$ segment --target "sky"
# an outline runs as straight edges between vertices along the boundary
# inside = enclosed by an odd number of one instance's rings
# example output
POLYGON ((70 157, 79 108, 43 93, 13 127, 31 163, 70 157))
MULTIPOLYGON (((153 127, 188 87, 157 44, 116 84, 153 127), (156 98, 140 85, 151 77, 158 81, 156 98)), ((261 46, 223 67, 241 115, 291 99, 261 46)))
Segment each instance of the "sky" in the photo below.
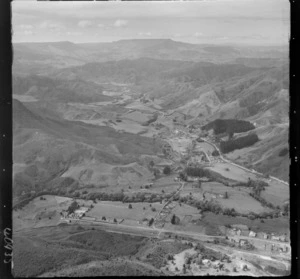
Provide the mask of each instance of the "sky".
POLYGON ((166 38, 191 43, 200 44, 204 43, 221 44, 277 45, 287 45, 289 41, 290 19, 290 5, 288 0, 223 0, 155 2, 122 2, 116 1, 82 2, 60 1, 56 2, 46 1, 14 0, 12 6, 13 42, 37 42, 70 41, 75 43, 98 42, 110 42, 125 39, 166 38))

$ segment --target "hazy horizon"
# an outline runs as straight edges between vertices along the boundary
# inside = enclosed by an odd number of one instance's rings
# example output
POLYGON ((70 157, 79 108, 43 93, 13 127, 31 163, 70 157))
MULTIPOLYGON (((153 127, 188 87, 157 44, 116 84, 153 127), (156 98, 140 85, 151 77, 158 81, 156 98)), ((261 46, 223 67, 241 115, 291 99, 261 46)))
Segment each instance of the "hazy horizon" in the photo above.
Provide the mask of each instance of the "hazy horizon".
POLYGON ((229 43, 231 42, 225 43, 196 43, 186 42, 169 38, 142 38, 144 39, 138 38, 132 38, 130 39, 123 39, 111 41, 98 41, 76 42, 69 40, 47 41, 28 41, 16 42, 12 42, 12 44, 37 44, 58 43, 70 43, 78 45, 83 44, 104 44, 115 43, 123 41, 133 41, 154 40, 170 40, 177 43, 181 43, 195 45, 206 45, 227 46, 244 46, 265 47, 287 47, 289 46, 289 42, 284 42, 281 44, 276 44, 264 45, 260 44, 238 43, 229 43))
POLYGON ((285 0, 242 0, 238 1, 228 0, 176 2, 63 2, 12 1, 13 42, 46 42, 69 41, 76 43, 96 43, 135 39, 170 39, 185 43, 227 45, 231 44, 268 46, 277 45, 289 45, 289 2, 285 0))

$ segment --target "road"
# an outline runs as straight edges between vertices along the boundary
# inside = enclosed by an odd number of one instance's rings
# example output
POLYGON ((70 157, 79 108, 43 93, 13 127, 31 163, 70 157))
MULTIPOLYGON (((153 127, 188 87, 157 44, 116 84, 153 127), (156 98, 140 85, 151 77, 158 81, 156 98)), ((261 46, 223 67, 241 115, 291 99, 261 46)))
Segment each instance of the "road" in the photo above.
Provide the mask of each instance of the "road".
MULTIPOLYGON (((153 227, 155 226, 150 227, 134 226, 122 224, 115 224, 98 221, 92 221, 80 219, 75 222, 85 224, 96 225, 110 231, 128 233, 135 234, 139 235, 139 233, 143 236, 157 236, 162 233, 170 233, 180 235, 187 237, 191 237, 203 241, 217 239, 225 239, 225 236, 212 236, 197 232, 192 232, 169 229, 159 228, 153 227)), ((273 244, 277 245, 280 244, 290 245, 290 242, 280 242, 267 239, 263 239, 246 236, 239 237, 235 236, 235 238, 245 239, 251 242, 259 242, 273 244)))
MULTIPOLYGON (((236 253, 241 254, 239 255, 244 255, 257 256, 261 258, 262 259, 272 261, 277 263, 282 264, 285 266, 286 270, 290 270, 290 263, 286 262, 286 261, 273 258, 269 256, 263 255, 262 254, 251 251, 243 251, 235 249, 229 248, 236 253)), ((224 247, 219 245, 215 245, 218 249, 212 247, 208 247, 211 249, 217 252, 223 251, 222 250, 226 252, 227 247, 224 247)), ((289 259, 284 259, 287 260, 291 260, 289 259)))
MULTIPOLYGON (((101 222, 97 222, 81 220, 78 220, 78 223, 84 224, 88 224, 99 227, 104 230, 108 232, 118 233, 139 236, 143 237, 160 238, 162 233, 171 234, 175 234, 179 236, 192 238, 197 241, 201 241, 203 242, 208 241, 212 241, 216 239, 225 239, 225 236, 211 236, 196 232, 191 232, 159 228, 151 227, 135 227, 127 225, 121 224, 113 224, 101 222)), ((286 261, 290 260, 289 254, 287 255, 281 255, 282 260, 277 260, 267 255, 270 255, 264 252, 266 251, 262 251, 259 253, 255 251, 246 251, 232 247, 223 246, 212 244, 218 247, 223 250, 229 249, 235 252, 240 254, 244 254, 261 257, 263 259, 279 262, 285 265, 287 270, 291 269, 290 268, 290 264, 286 261)), ((243 235, 242 239, 246 239, 254 241, 258 241, 271 243, 278 244, 278 242, 276 241, 260 239, 249 237, 244 237, 243 235)), ((285 243, 288 245, 290 243, 285 243)))
MULTIPOLYGON (((230 161, 231 160, 225 159, 222 155, 222 154, 220 150, 214 143, 210 142, 207 140, 203 138, 201 138, 202 140, 211 145, 219 152, 220 156, 220 157, 223 161, 239 168, 244 170, 248 172, 254 173, 260 175, 265 175, 263 174, 258 172, 254 170, 251 170, 237 164, 230 161)), ((274 180, 275 180, 284 184, 289 185, 289 183, 272 176, 269 177, 274 180)))
MULTIPOLYGON (((179 189, 166 201, 162 208, 156 215, 154 218, 154 221, 152 227, 155 229, 160 229, 155 227, 155 223, 157 222, 159 217, 160 217, 160 215, 164 209, 165 209, 167 205, 169 205, 175 195, 177 195, 183 188, 185 184, 185 182, 181 182, 181 185, 179 189)), ((168 216, 170 213, 169 211, 169 213, 168 216)))

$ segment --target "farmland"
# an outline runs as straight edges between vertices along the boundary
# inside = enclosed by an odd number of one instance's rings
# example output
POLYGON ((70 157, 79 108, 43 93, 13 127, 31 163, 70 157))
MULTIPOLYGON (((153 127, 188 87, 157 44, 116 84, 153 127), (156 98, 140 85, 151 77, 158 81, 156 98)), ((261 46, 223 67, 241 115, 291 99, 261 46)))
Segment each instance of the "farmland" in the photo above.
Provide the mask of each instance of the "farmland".
POLYGON ((208 168, 219 173, 223 176, 230 179, 237 181, 243 182, 247 182, 249 178, 254 179, 256 179, 256 175, 245 171, 237 167, 232 165, 225 162, 224 163, 222 162, 223 163, 218 163, 214 164, 214 166, 208 168))
POLYGON ((137 226, 139 221, 141 222, 145 217, 149 220, 162 208, 162 204, 158 203, 151 203, 151 207, 149 203, 132 203, 132 209, 129 209, 127 204, 120 202, 106 202, 105 201, 101 202, 95 203, 93 208, 85 215, 87 216, 94 217, 100 220, 104 216, 107 218, 117 218, 120 222, 120 220, 125 219, 123 224, 133 224, 132 222, 133 220, 137 226), (154 212, 152 208, 156 209, 154 212))
POLYGON ((60 221, 60 216, 59 214, 62 210, 67 209, 71 202, 71 198, 60 197, 58 196, 44 195, 45 200, 41 200, 39 196, 36 198, 27 205, 21 210, 13 210, 13 222, 14 230, 20 230, 25 228, 38 227, 57 225, 60 221))

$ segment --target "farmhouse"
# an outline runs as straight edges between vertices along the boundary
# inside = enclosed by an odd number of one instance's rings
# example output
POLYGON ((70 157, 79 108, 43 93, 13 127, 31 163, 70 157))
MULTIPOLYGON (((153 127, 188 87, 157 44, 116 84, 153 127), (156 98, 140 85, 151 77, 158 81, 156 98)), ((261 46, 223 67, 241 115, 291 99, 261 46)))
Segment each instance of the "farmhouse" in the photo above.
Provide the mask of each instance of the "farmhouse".
POLYGON ((249 241, 245 239, 240 239, 239 242, 239 246, 245 247, 249 245, 250 245, 249 241))
POLYGON ((280 241, 280 237, 278 236, 272 236, 271 240, 272 239, 273 240, 280 241))
POLYGON ((249 232, 249 237, 256 237, 257 235, 257 233, 252 231, 249 232))
POLYGON ((79 218, 83 217, 84 215, 88 210, 88 208, 86 207, 80 207, 80 208, 74 211, 74 215, 79 218))
POLYGON ((270 237, 270 235, 266 233, 262 233, 263 238, 265 239, 269 239, 270 237))
POLYGON ((285 242, 287 241, 287 239, 286 235, 281 235, 280 237, 280 241, 285 242))
POLYGON ((198 181, 198 178, 196 177, 187 176, 187 182, 194 182, 198 181))

